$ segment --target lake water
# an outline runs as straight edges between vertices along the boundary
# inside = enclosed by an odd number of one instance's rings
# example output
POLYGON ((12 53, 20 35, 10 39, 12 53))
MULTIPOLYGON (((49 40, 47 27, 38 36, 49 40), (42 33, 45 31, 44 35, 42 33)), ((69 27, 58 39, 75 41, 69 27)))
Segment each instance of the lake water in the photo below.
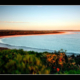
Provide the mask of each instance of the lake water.
POLYGON ((21 49, 21 48, 25 50, 32 50, 40 52, 48 51, 49 52, 53 52, 55 49, 57 51, 61 49, 66 50, 68 50, 66 51, 72 53, 76 53, 80 54, 80 32, 75 32, 75 34, 64 34, 50 35, 38 35, 34 36, 36 35, 32 36, 34 35, 30 36, 26 36, 16 37, 6 38, 0 39, 0 46, 3 47, 11 48, 12 50, 12 48, 21 49))

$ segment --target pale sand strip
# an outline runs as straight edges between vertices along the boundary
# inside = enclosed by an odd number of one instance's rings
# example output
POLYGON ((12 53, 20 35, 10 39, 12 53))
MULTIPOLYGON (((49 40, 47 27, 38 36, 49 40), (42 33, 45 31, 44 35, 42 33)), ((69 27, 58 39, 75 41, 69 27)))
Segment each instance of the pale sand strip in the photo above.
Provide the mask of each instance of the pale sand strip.
POLYGON ((34 34, 22 35, 17 35, 5 36, 0 36, 0 38, 5 38, 12 37, 16 37, 27 36, 31 36, 44 35, 54 35, 67 34, 76 34, 73 32, 59 32, 61 33, 56 33, 44 34, 34 34))

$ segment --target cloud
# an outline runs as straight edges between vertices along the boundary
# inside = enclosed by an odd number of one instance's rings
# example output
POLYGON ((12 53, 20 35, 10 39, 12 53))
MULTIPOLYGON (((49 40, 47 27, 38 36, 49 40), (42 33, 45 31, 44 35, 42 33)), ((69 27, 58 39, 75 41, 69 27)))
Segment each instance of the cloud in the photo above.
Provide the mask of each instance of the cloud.
POLYGON ((28 23, 30 22, 26 22, 14 21, 0 21, 0 23, 28 23))

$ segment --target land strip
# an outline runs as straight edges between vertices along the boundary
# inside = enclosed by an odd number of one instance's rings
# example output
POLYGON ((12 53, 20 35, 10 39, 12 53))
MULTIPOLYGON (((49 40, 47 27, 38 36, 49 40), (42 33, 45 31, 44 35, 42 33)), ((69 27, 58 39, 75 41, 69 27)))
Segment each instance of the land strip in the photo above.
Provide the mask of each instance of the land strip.
POLYGON ((33 31, 29 30, 25 31, 26 30, 0 30, 0 36, 4 36, 17 35, 26 35, 39 34, 58 34, 56 33, 60 34, 58 33, 63 33, 65 32, 55 31, 52 30, 48 31, 43 31, 31 30, 33 31))

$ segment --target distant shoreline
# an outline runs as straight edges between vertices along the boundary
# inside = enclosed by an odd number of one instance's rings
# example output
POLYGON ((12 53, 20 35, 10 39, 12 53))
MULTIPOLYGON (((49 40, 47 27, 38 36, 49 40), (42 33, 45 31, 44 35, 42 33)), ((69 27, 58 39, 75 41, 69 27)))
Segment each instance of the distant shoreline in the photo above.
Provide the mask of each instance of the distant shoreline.
POLYGON ((71 33, 69 32, 73 33, 73 31, 66 31, 52 30, 38 30, 40 31, 36 30, 0 30, 0 37, 4 36, 4 37, 8 36, 6 37, 13 36, 23 36, 30 35, 28 36, 33 35, 47 35, 56 34, 60 34, 71 33))
POLYGON ((39 34, 32 34, 20 35, 14 34, 16 35, 3 35, 5 36, 1 35, 0 38, 4 38, 13 37, 17 37, 26 36, 30 36, 43 35, 53 35, 57 34, 55 35, 60 34, 74 34, 74 32, 59 32, 55 33, 51 33, 39 34))

